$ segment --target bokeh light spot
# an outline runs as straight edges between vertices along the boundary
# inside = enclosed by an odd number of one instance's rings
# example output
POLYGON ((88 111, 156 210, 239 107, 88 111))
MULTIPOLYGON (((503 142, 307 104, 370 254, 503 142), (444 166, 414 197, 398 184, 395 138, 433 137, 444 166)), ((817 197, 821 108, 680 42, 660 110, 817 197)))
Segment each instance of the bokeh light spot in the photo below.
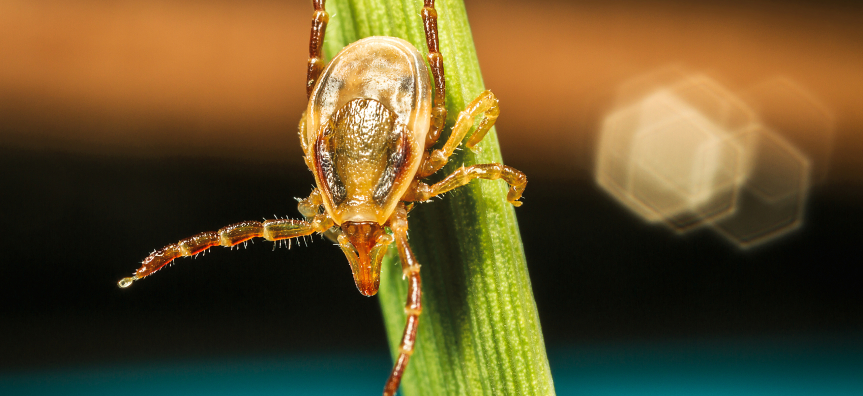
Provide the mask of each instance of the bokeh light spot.
MULTIPOLYGON (((662 222, 680 234, 708 224, 739 247, 747 247, 770 240, 800 226, 813 166, 810 151, 823 164, 829 158, 832 124, 823 107, 796 85, 784 79, 771 80, 750 90, 749 95, 759 100, 759 108, 776 107, 776 103, 792 103, 786 110, 795 114, 807 131, 788 127, 794 139, 785 139, 784 130, 771 130, 753 107, 706 75, 684 75, 679 68, 667 68, 622 84, 616 107, 603 121, 598 142, 595 175, 598 184, 620 202, 648 222, 662 222), (794 143, 812 140, 807 133, 828 141, 809 151, 799 149, 794 143), (771 99, 771 95, 781 95, 784 100, 771 99)), ((767 120, 781 120, 771 112, 767 120)))

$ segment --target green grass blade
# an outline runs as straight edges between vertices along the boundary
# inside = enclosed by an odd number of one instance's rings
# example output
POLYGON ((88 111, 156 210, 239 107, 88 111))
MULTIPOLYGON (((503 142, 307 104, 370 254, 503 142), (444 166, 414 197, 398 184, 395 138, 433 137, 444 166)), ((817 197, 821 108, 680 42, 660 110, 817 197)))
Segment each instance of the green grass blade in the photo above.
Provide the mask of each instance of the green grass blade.
MULTIPOLYGON (((514 209, 505 199, 507 188, 505 182, 479 180, 414 209, 409 217, 411 244, 422 265, 423 307, 416 349, 403 380, 401 393, 407 395, 554 395, 554 390, 514 209)), ((326 5, 331 17, 325 42, 325 51, 330 57, 348 44, 360 38, 375 35, 400 37, 411 42, 423 53, 427 52, 420 16, 422 0, 329 0, 326 5)), ((462 0, 438 0, 436 6, 439 17, 440 39, 446 74, 448 118, 444 138, 448 133, 459 111, 485 89, 462 0)), ((384 264, 379 295, 391 348, 396 351, 405 323, 404 305, 407 285, 402 279, 397 259, 392 251, 384 264)), ((467 150, 460 150, 436 177, 450 173, 459 166, 477 163, 502 162, 496 135, 493 129, 480 144, 481 154, 476 155, 467 150)), ((506 104, 502 101, 502 117, 506 117, 506 104)))

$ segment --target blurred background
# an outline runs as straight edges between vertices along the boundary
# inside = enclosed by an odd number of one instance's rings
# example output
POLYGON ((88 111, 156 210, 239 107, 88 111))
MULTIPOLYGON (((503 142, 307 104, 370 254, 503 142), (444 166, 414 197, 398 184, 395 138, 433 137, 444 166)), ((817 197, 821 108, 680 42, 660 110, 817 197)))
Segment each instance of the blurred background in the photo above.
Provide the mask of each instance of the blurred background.
MULTIPOLYGON (((516 210, 558 394, 863 394, 863 273, 861 258, 863 212, 863 8, 841 2, 519 1, 467 0, 467 6, 485 82, 502 101, 497 130, 505 161, 530 176, 524 206, 516 210), (675 83, 658 77, 657 70, 674 70, 677 77, 703 76, 726 103, 735 103, 799 161, 793 219, 757 243, 741 244, 719 231, 717 210, 698 218, 706 225, 681 232, 672 215, 632 201, 636 193, 602 183, 600 140, 613 114, 675 83), (805 108, 781 105, 788 95, 752 94, 772 81, 782 81, 805 108), (804 113, 811 129, 781 124, 804 113), (652 88, 631 89, 641 81, 652 88)), ((298 217, 293 197, 307 195, 314 181, 302 163, 295 127, 305 104, 304 83, 311 9, 309 1, 89 0, 0 0, 0 228, 5 246, 0 267, 0 393, 197 393, 378 394, 390 364, 378 302, 358 295, 341 252, 318 238, 289 251, 261 242, 239 251, 213 250, 205 258, 187 259, 126 291, 115 286, 152 250, 199 232, 272 215, 298 217)), ((686 112, 713 108, 694 104, 672 109, 686 112)))

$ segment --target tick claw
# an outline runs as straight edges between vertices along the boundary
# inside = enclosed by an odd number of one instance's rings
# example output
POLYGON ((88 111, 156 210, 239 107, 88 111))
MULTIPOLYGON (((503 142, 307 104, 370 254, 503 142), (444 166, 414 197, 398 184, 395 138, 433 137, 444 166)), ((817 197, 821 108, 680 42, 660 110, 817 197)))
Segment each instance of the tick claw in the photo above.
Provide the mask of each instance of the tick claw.
POLYGON ((132 277, 123 278, 118 282, 118 286, 122 288, 126 288, 130 286, 136 280, 141 279, 136 276, 132 276, 132 277))

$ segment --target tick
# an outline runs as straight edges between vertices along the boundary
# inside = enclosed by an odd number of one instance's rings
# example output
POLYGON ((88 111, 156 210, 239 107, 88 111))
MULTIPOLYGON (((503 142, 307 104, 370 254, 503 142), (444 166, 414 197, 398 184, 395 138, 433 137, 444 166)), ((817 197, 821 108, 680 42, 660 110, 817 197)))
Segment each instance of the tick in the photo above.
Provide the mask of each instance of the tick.
POLYGON ((317 187, 297 205, 304 220, 281 219, 239 222, 214 232, 205 232, 166 246, 150 254, 133 276, 122 279, 118 285, 124 288, 158 270, 178 257, 195 255, 215 246, 231 247, 253 238, 275 241, 319 233, 339 244, 349 262, 357 288, 365 296, 375 295, 379 287, 381 263, 389 245, 395 242, 402 266, 403 276, 409 283, 405 308, 407 319, 396 361, 384 388, 383 395, 394 395, 414 348, 419 317, 422 312, 420 266, 408 243, 408 213, 415 203, 422 202, 477 179, 503 179, 510 187, 506 199, 516 207, 527 183, 526 175, 516 169, 497 163, 463 166, 437 183, 427 184, 422 181, 442 168, 462 141, 469 138, 464 145, 471 150, 483 138, 499 116, 498 100, 491 91, 484 91, 459 114, 448 138, 442 148, 434 149, 446 122, 444 62, 439 46, 435 0, 425 0, 421 13, 428 50, 428 68, 420 52, 406 40, 390 37, 368 37, 346 46, 325 67, 322 56, 322 46, 329 17, 325 9, 325 0, 314 0, 307 78, 308 105, 299 123, 299 136, 306 165, 314 175, 317 187), (476 117, 482 118, 470 134, 476 117))

